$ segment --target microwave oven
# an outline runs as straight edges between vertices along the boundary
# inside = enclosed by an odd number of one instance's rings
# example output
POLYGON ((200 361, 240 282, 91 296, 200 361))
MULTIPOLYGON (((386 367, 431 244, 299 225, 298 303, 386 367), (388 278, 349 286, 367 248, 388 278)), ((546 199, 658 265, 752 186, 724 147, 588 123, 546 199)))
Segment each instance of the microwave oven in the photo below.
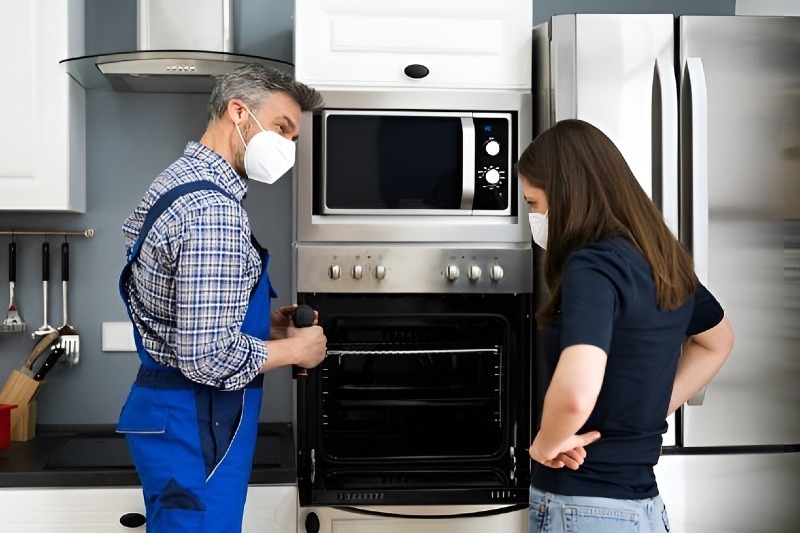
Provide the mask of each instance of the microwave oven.
POLYGON ((396 215, 400 216, 429 215, 509 216, 516 213, 516 184, 512 177, 515 138, 512 113, 502 112, 354 110, 326 109, 315 116, 315 131, 318 135, 316 194, 317 213, 324 216, 349 215, 396 215))

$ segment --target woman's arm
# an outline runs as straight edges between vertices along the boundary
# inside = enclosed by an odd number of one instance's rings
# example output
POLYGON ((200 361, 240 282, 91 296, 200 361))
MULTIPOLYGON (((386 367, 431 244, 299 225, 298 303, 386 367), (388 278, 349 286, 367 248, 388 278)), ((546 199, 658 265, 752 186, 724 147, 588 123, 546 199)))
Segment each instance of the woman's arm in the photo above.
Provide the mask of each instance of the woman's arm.
POLYGON ((725 317, 716 326, 704 332, 689 337, 684 346, 679 360, 671 398, 668 413, 670 415, 711 381, 728 357, 734 345, 734 333, 729 320, 725 317))
POLYGON ((553 467, 566 466, 563 464, 553 463, 554 459, 562 462, 570 458, 578 463, 573 466, 577 468, 585 456, 582 447, 600 438, 599 432, 594 431, 581 435, 575 433, 583 426, 594 408, 603 380, 607 356, 603 350, 595 346, 583 344, 570 346, 562 351, 552 379, 545 396, 540 429, 536 436, 530 450, 531 457, 538 462, 553 467), (577 455, 569 454, 577 449, 581 449, 577 455), (568 454, 567 459, 561 454, 568 454))

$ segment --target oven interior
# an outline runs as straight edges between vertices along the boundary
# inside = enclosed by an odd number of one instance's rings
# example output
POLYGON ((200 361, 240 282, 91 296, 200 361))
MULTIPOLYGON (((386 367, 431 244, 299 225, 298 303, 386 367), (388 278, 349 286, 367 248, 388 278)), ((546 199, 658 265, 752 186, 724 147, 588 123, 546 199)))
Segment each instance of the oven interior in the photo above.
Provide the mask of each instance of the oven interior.
POLYGON ((529 477, 527 454, 531 428, 529 299, 527 295, 397 295, 307 294, 297 300, 315 308, 328 338, 328 358, 298 385, 298 429, 301 500, 309 498, 312 490, 321 498, 369 500, 379 493, 383 500, 392 490, 429 489, 500 489, 527 484, 529 477))

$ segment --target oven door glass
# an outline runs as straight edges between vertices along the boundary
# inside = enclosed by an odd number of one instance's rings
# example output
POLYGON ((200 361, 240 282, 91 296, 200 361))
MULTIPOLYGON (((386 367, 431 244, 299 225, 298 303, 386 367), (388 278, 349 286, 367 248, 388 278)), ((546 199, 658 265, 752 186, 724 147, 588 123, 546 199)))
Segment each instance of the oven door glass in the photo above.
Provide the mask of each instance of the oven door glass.
POLYGON ((337 460, 366 459, 396 460, 401 458, 419 460, 447 457, 490 457, 502 453, 506 445, 504 431, 504 382, 503 347, 509 326, 501 316, 427 317, 423 321, 416 317, 371 318, 369 317, 336 319, 335 339, 329 339, 329 357, 333 357, 322 377, 325 393, 322 400, 324 452, 337 460))

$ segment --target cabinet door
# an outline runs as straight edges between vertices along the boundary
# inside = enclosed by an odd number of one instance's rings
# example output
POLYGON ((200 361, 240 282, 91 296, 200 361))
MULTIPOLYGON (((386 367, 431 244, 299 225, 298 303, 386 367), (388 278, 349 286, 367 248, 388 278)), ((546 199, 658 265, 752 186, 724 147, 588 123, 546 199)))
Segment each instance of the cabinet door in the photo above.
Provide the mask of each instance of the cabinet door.
POLYGON ((388 2, 369 0, 307 0, 296 4, 295 27, 295 75, 300 80, 314 86, 332 85, 382 87, 492 89, 529 89, 531 76, 532 3, 515 0, 436 0, 406 0, 402 2, 388 2), (423 69, 407 70, 408 65, 422 65, 423 69))
MULTIPOLYGON (((138 487, 81 488, 20 488, 0 489, 0 531, 19 533, 50 533, 69 532, 92 533, 109 533, 131 531, 145 531, 145 525, 135 528, 125 527, 119 523, 123 515, 131 513, 145 514, 142 492, 138 487)), ((292 485, 249 486, 242 533, 281 533, 295 531, 297 516, 297 487, 292 485)))
POLYGON ((83 54, 84 28, 84 0, 28 0, 0 3, 0 47, 4 52, 0 57, 0 69, 3 73, 3 81, 0 85, 0 101, 5 102, 3 124, 0 130, 0 210, 11 211, 85 212, 85 90, 68 75, 59 61, 83 54))
MULTIPOLYGON (((61 532, 106 533, 130 531, 133 529, 120 525, 121 515, 132 513, 145 514, 141 488, 127 488, 105 487, 86 489, 60 488, 20 488, 0 489, 0 531, 7 531, 17 533, 56 533, 61 532)), ((143 526, 135 531, 146 530, 143 526)))

